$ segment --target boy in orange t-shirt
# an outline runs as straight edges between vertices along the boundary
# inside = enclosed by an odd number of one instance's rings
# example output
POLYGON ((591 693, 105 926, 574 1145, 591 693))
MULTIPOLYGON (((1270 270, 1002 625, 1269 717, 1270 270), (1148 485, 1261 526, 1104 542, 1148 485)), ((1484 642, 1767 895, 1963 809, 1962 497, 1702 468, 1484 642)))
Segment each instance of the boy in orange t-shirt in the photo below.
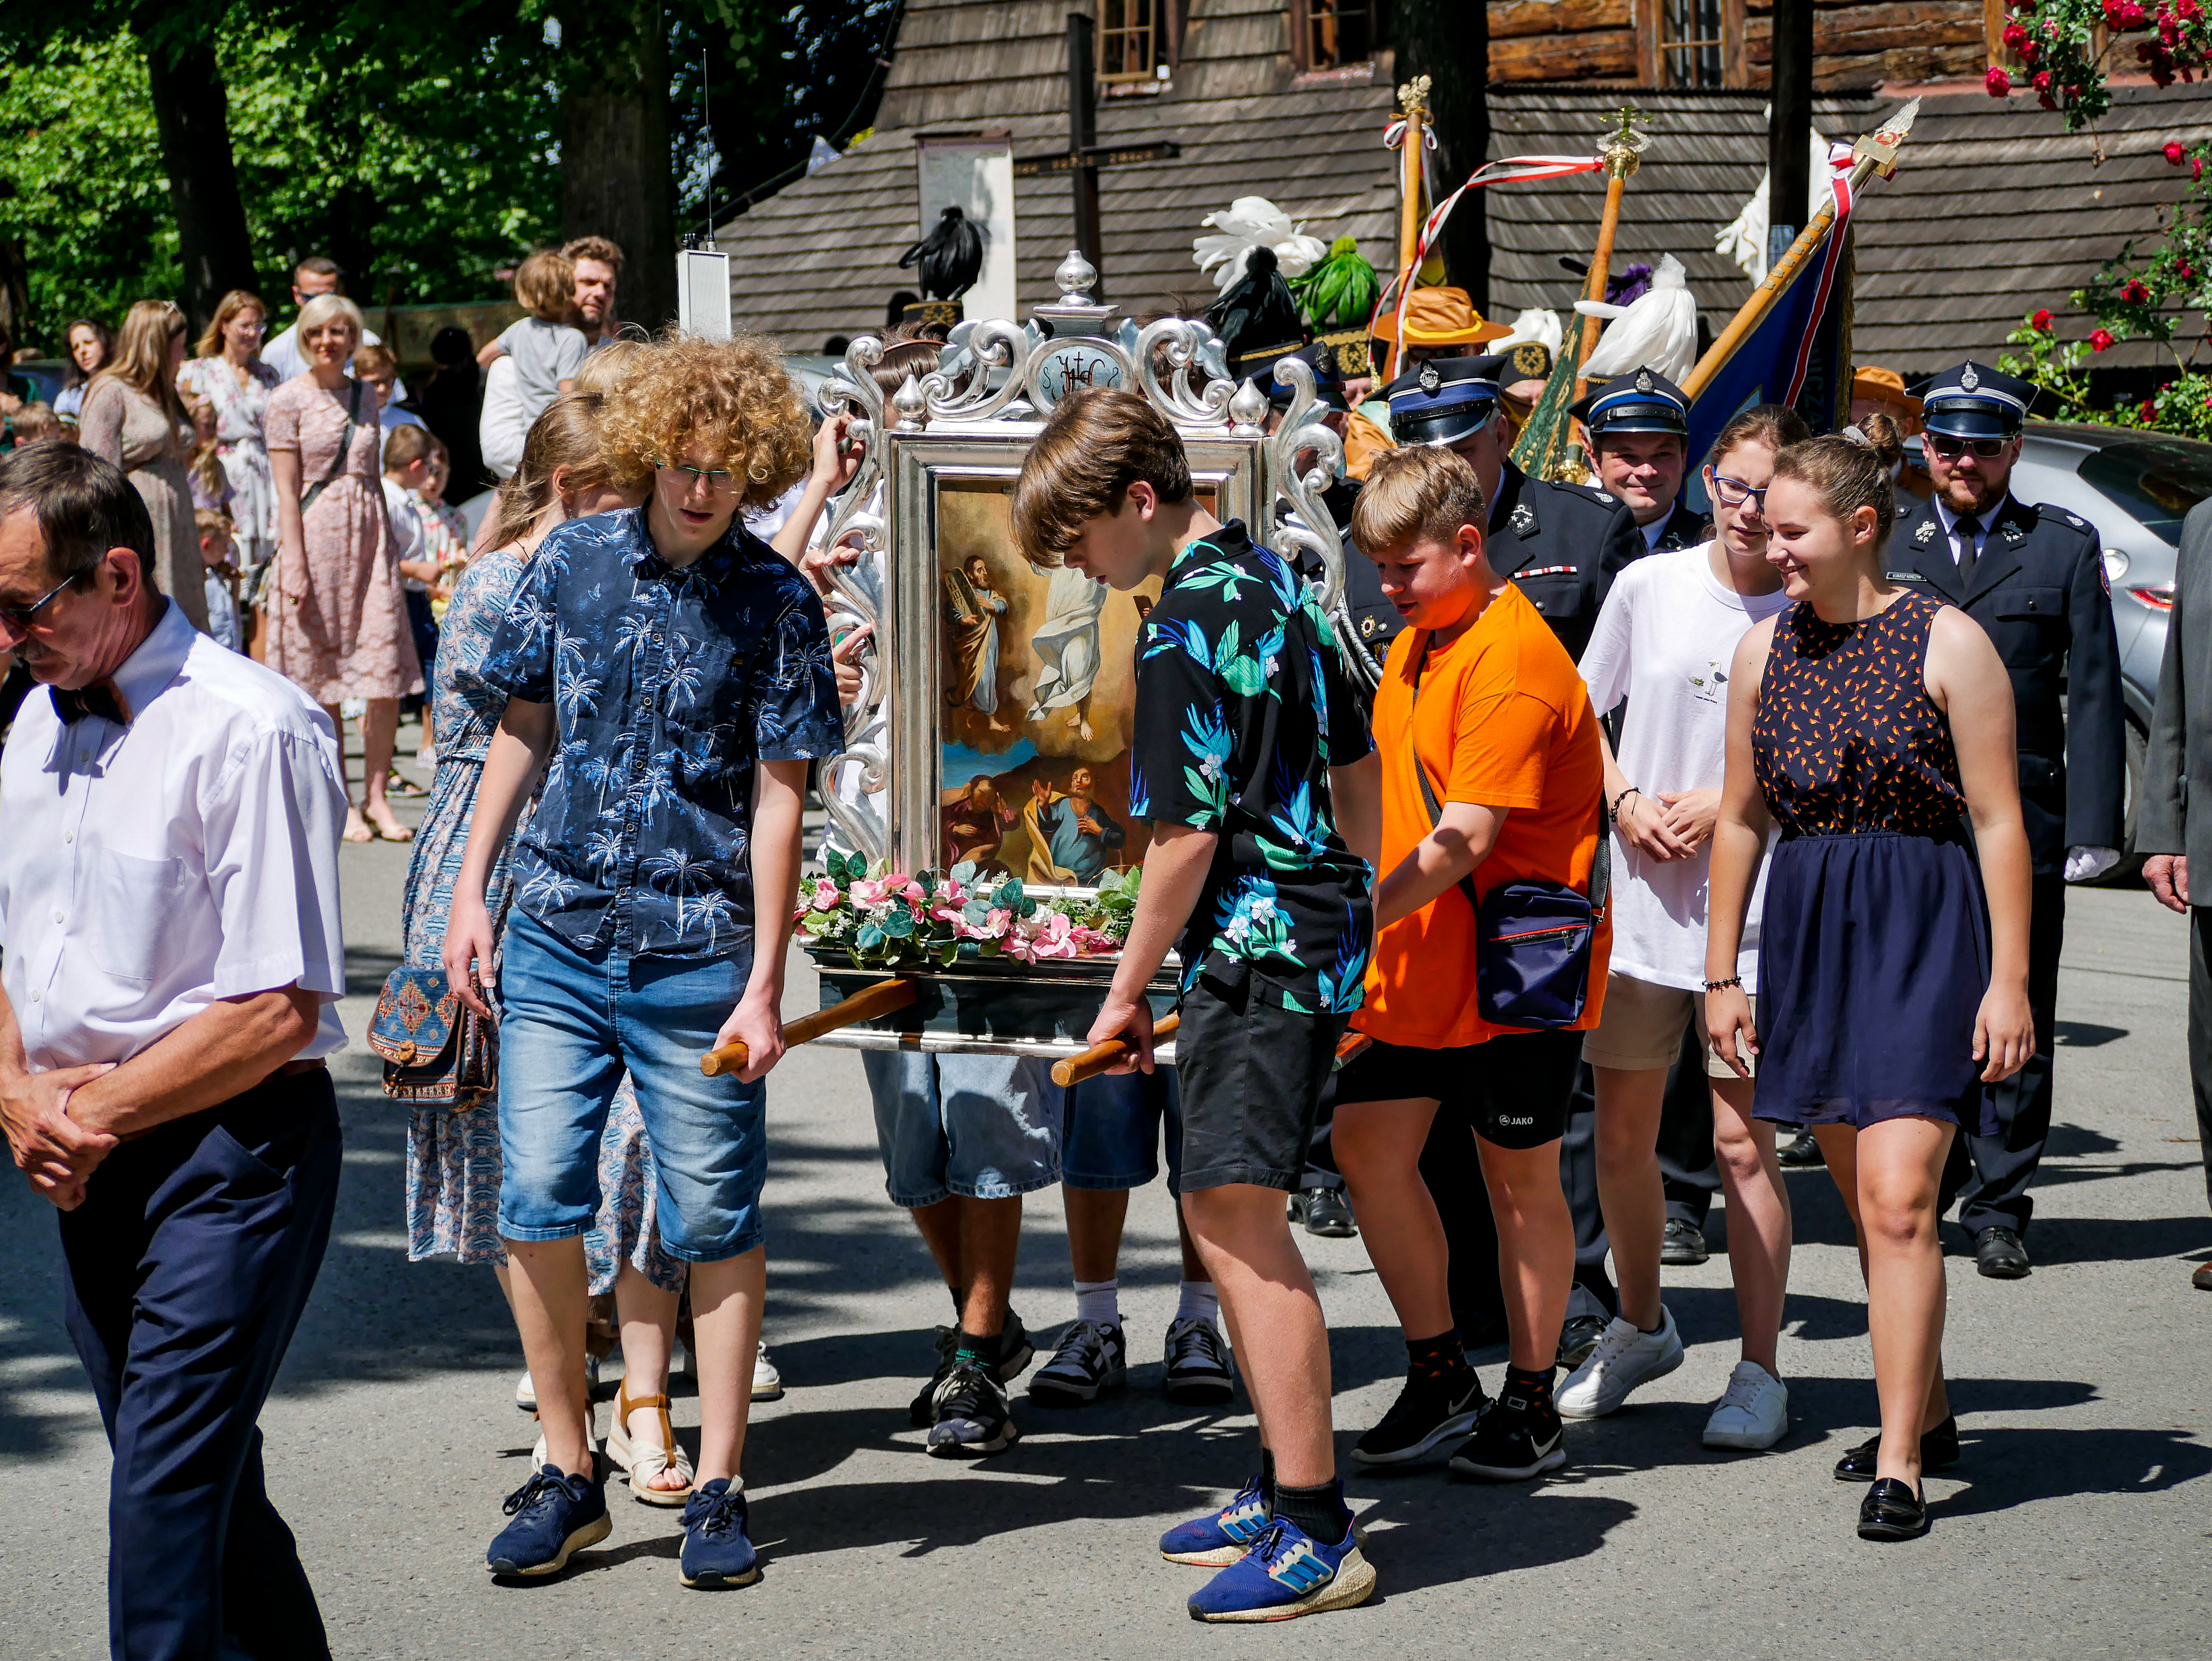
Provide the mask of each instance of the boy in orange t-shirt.
POLYGON ((1476 903, 1501 883, 1537 879, 1588 891, 1602 828, 1602 753, 1585 685, 1543 616, 1486 557, 1486 505, 1472 465, 1446 448, 1410 447, 1380 459, 1354 512, 1352 533, 1409 626, 1394 643, 1373 707, 1373 734, 1383 771, 1376 946, 1354 1027, 1372 1040, 1340 1073, 1333 1141, 1373 1260, 1407 1336, 1409 1378, 1396 1405, 1353 1449, 1370 1466, 1419 1463, 1472 1430, 1449 1463, 1455 1471, 1493 1481, 1521 1480, 1565 1463, 1559 1421, 1553 1399, 1553 1364, 1575 1267, 1573 1227, 1560 1183, 1559 1148, 1586 1030, 1599 1020, 1610 935, 1601 915, 1594 935, 1584 1012, 1571 1029, 1522 1030, 1486 1022, 1476 1001, 1476 903), (1439 1108, 1473 1129, 1496 1220, 1512 1355, 1501 1398, 1489 1408, 1452 1322, 1444 1232, 1418 1162, 1439 1108), (1441 811, 1431 817, 1414 766, 1423 769, 1441 811))

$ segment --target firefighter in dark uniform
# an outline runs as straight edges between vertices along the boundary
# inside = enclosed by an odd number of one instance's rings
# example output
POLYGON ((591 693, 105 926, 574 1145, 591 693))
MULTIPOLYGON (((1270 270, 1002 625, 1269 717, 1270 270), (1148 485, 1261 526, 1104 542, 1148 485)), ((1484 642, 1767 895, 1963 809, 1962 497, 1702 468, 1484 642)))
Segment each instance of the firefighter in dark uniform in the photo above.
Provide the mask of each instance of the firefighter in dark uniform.
POLYGON ((1676 386, 1646 366, 1589 392, 1569 411, 1582 423, 1597 472, 1597 484, 1628 506, 1642 533, 1647 552, 1693 547, 1707 539, 1707 517, 1680 500, 1687 468, 1687 399, 1676 386))
POLYGON ((1884 557, 1885 575, 1957 605, 1984 629, 2008 668, 2015 697, 2021 805, 2033 863, 2029 983, 2039 1053, 2023 1070, 1990 1090, 2001 1129, 1996 1136, 1965 1138, 1972 1168, 1960 1195, 1960 1220, 1974 1240, 1981 1275, 2014 1280, 2031 1272, 2023 1238, 2033 1210, 2029 1190, 2051 1123, 2053 1026, 2067 881, 2098 876, 2118 861, 2124 842, 2125 730, 2118 648, 2099 536, 2090 523, 2063 508, 2022 502, 2008 490, 2033 386, 1971 361, 1936 375, 1923 395, 1926 458, 1935 494, 1898 520, 1884 557))
MULTIPOLYGON (((1486 554, 1493 570, 1514 581, 1549 624, 1571 657, 1581 657, 1613 575, 1649 548, 1629 508, 1604 490, 1528 478, 1507 456, 1507 421, 1498 407, 1502 380, 1517 377, 1507 356, 1428 360, 1388 388, 1392 435, 1400 446, 1428 445, 1453 448, 1472 464, 1490 505, 1486 554)), ((1496 1237, 1472 1137, 1444 1128, 1441 1118, 1423 1153, 1422 1173, 1437 1202, 1450 1251, 1450 1293, 1460 1329, 1470 1348, 1504 1335, 1503 1311, 1497 1277, 1496 1237)), ((1577 1364, 1618 1310, 1618 1299, 1606 1268, 1607 1246, 1596 1187, 1593 1125, 1586 1110, 1571 1120, 1562 1146, 1562 1182, 1577 1229, 1577 1293, 1571 1301, 1560 1351, 1561 1364, 1577 1364)))
MULTIPOLYGON (((1646 366, 1591 391, 1569 411, 1583 424, 1587 450, 1596 460, 1599 482, 1629 507, 1651 552, 1696 546, 1710 539, 1710 520, 1680 500, 1688 466, 1688 400, 1676 386, 1646 366)), ((1671 1071, 1656 1141, 1666 1210, 1661 1262, 1670 1266, 1696 1265, 1709 1258, 1704 1230, 1713 1198, 1719 1191, 1711 1095, 1705 1074, 1701 1034, 1686 1032, 1682 1056, 1671 1071)), ((1582 1070, 1563 1152, 1571 1171, 1595 1166, 1595 1080, 1587 1067, 1582 1070)))

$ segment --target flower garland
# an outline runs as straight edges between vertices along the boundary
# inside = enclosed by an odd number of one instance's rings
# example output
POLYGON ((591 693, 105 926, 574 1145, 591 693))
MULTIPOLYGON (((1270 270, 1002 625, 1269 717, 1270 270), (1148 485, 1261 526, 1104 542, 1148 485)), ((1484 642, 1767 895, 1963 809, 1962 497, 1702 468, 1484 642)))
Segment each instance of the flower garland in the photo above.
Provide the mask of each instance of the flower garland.
POLYGON ((1009 877, 994 883, 969 861, 945 872, 896 873, 880 861, 872 872, 864 858, 832 850, 825 855, 825 874, 802 886, 796 917, 799 937, 809 948, 842 950, 855 967, 868 969, 952 967, 965 952, 983 958, 1007 956, 1024 964, 1111 955, 1121 950, 1135 908, 1142 872, 1109 872, 1102 878, 1096 897, 1030 896, 1020 879, 1009 877))

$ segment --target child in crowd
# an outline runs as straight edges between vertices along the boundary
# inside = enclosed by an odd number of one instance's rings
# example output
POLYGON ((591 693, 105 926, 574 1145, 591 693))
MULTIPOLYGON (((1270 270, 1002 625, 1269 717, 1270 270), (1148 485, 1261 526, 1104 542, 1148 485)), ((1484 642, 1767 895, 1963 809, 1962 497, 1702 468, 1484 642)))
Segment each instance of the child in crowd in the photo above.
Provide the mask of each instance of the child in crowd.
POLYGON ((1188 1601, 1194 1617, 1215 1622, 1279 1620, 1363 1603, 1374 1589, 1334 1466, 1328 1336, 1313 1282, 1291 1236, 1284 1196, 1296 1187, 1346 1012, 1358 1005, 1369 942, 1368 873, 1332 822, 1340 804, 1355 841, 1371 841, 1376 778, 1364 723, 1328 624, 1292 572, 1237 522, 1219 523, 1196 498, 1184 447, 1170 423, 1135 393, 1096 389, 1064 399, 1024 459, 1012 503, 1014 537, 1028 558, 1129 590, 1153 577, 1165 585, 1139 636, 1130 812, 1152 823, 1140 899, 1119 966, 1089 1037, 1128 1041, 1143 1071, 1154 1069, 1147 989, 1172 946, 1184 964, 1177 1050, 1183 1123, 1180 1204, 1218 1295, 1260 1424, 1261 1468, 1227 1507, 1169 1531, 1164 1555, 1223 1570, 1188 1601))
POLYGON ((1598 722, 1574 663, 1534 604, 1486 558, 1487 504, 1473 464, 1449 448, 1411 447, 1379 457, 1352 514, 1352 534, 1409 627, 1395 639, 1374 704, 1374 734, 1382 773, 1375 960, 1354 1025, 1372 1041, 1340 1071, 1333 1137, 1371 1256, 1405 1330, 1408 1378, 1397 1402, 1353 1451, 1366 1465, 1420 1463, 1471 1430, 1449 1463, 1455 1472, 1490 1481, 1522 1480, 1565 1463, 1560 1419, 1552 1396, 1555 1359, 1574 1272, 1574 1229, 1561 1184, 1559 1153, 1586 1030, 1601 1010, 1608 942, 1602 910, 1592 932, 1580 1015, 1562 1026, 1517 1027, 1486 1018, 1477 983, 1479 910, 1486 895, 1510 882, 1591 892, 1603 821, 1598 722), (1465 1356, 1449 1300, 1447 1245, 1436 1206, 1419 1171, 1421 1152, 1440 1110, 1473 1133, 1496 1221, 1511 1356, 1499 1399, 1491 1403, 1465 1356))
POLYGON ((233 560, 234 538, 232 523, 227 513, 201 507, 195 511, 195 521, 204 572, 204 590, 211 637, 236 653, 244 651, 238 594, 239 573, 233 560))
POLYGON ((573 326, 574 280, 573 262, 554 250, 539 250, 526 258, 517 271, 514 284, 515 299, 530 314, 511 326, 479 355, 479 362, 486 366, 502 353, 514 358, 522 423, 526 426, 559 393, 569 391, 591 346, 582 332, 573 326))
POLYGON ((182 395, 193 429, 193 446, 187 465, 195 510, 211 510, 228 517, 235 491, 221 459, 217 438, 218 411, 211 400, 188 392, 182 395))
POLYGON ((808 465, 809 428, 777 349, 763 340, 665 342, 607 401, 604 432, 610 459, 651 486, 646 506, 556 526, 525 571, 479 673, 508 701, 487 756, 443 952, 450 983, 483 1015, 501 998, 500 1231, 546 1440, 547 1459, 513 1497, 486 1561, 495 1574, 549 1575, 612 1529, 586 1432, 585 1243, 597 1202, 599 1135, 627 1068, 659 1174, 662 1246, 690 1265, 702 1432, 680 1562, 687 1587, 750 1585, 759 1574, 739 1471, 764 1293, 765 1077, 784 1051, 779 1011, 801 856, 802 806, 810 762, 844 749, 822 605, 785 557, 742 530, 740 509, 780 495, 808 465), (538 799, 513 855, 514 909, 501 946, 483 899, 490 871, 532 793, 538 799), (742 1067, 711 1079, 699 1069, 703 1052, 734 1042, 746 1047, 742 1067))
POLYGON ((400 391, 398 361, 391 348, 380 343, 367 343, 356 350, 353 361, 354 374, 374 390, 380 398, 379 423, 386 435, 398 428, 404 426, 424 427, 421 416, 401 407, 397 401, 400 391))
POLYGON ((61 420, 52 407, 43 402, 30 402, 23 405, 8 418, 15 444, 18 448, 39 442, 58 439, 73 441, 73 428, 61 420))
MULTIPOLYGON (((432 600, 441 590, 449 594, 452 572, 430 545, 426 515, 420 510, 421 493, 432 478, 437 441, 427 428, 418 423, 387 428, 384 441, 382 490, 415 645, 428 683, 431 685, 439 635, 432 600)), ((434 757, 432 705, 427 694, 422 699, 423 749, 434 757)))

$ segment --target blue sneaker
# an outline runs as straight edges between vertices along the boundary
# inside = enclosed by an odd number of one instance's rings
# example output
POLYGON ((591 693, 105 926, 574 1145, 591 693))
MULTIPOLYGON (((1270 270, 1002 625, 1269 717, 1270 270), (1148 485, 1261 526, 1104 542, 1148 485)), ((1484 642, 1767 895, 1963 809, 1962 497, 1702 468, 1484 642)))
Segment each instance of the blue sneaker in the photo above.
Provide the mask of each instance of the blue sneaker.
POLYGON ((1240 1561, 1249 1547, 1267 1528, 1271 1520, 1262 1494, 1261 1476, 1254 1475, 1223 1510, 1177 1525, 1161 1536, 1160 1551, 1167 1561, 1202 1567, 1222 1567, 1240 1561))
POLYGON ((573 1553, 605 1539, 612 1531, 602 1485, 588 1475, 567 1475, 547 1463, 503 1502, 503 1512, 514 1518, 493 1542, 487 1554, 488 1568, 493 1574, 538 1577, 553 1574, 563 1568, 573 1553))
POLYGON ((744 1586, 759 1579, 757 1553, 745 1531, 750 1512, 742 1488, 733 1488, 728 1479, 716 1478, 701 1486, 687 1501, 684 1512, 685 1535, 681 1558, 683 1584, 689 1588, 717 1589, 744 1586))
POLYGON ((1322 1545, 1290 1520, 1278 1516, 1241 1560, 1224 1569, 1188 1601, 1192 1618, 1210 1622, 1256 1622, 1285 1621, 1309 1614, 1356 1606, 1373 1593, 1376 1574, 1362 1555, 1346 1512, 1345 1536, 1336 1545, 1322 1545))

